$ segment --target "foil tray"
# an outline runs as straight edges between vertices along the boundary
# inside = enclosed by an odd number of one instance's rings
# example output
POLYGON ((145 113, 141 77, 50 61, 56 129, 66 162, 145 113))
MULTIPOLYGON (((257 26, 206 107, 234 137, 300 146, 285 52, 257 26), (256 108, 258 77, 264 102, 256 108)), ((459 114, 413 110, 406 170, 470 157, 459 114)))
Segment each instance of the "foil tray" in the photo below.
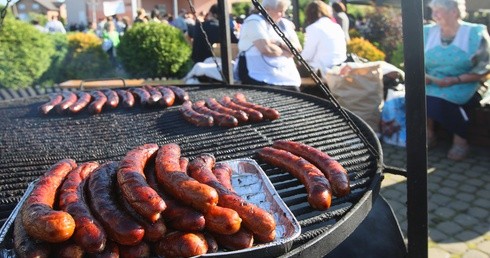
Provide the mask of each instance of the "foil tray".
MULTIPOLYGON (((299 236, 301 232, 301 228, 297 220, 278 194, 269 179, 254 159, 236 159, 221 162, 230 165, 233 171, 232 178, 232 185, 235 191, 248 202, 252 203, 273 214, 276 221, 276 238, 273 242, 262 244, 257 244, 250 248, 241 250, 231 251, 220 250, 216 253, 205 254, 198 257, 275 257, 283 254, 289 251, 292 246, 292 241, 299 236)), ((11 258, 16 257, 13 247, 13 223, 21 207, 34 188, 35 182, 31 182, 21 199, 0 230, 0 257, 11 258)))

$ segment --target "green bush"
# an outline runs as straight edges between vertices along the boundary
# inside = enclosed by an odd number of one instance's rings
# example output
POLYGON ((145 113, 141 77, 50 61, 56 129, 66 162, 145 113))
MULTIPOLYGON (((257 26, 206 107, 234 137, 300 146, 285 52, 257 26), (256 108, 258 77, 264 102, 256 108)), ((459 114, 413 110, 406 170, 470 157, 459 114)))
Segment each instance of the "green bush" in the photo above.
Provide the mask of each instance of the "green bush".
POLYGON ((101 48, 102 41, 95 34, 76 32, 74 33, 67 34, 68 46, 67 52, 61 64, 61 68, 57 78, 58 82, 74 79, 92 79, 114 77, 114 69, 107 54, 101 48))
POLYGON ((385 58, 385 54, 369 41, 363 38, 352 38, 350 42, 349 42, 347 46, 347 50, 349 53, 353 53, 370 61, 383 61, 385 58))
POLYGON ((401 42, 393 52, 392 51, 391 59, 389 59, 389 63, 390 63, 396 66, 401 69, 405 68, 404 67, 404 50, 403 45, 401 42))
POLYGON ((51 61, 51 57, 54 52, 52 42, 47 34, 43 34, 31 25, 22 21, 16 20, 9 15, 4 20, 0 34, 0 84, 6 87, 16 89, 30 86, 49 68, 51 61))
POLYGON ((396 8, 384 7, 376 7, 375 11, 370 13, 366 14, 366 19, 369 20, 367 32, 363 37, 368 40, 381 49, 386 55, 388 60, 390 60, 393 52, 402 42, 402 31, 401 10, 396 8))
POLYGON ((126 72, 133 77, 140 78, 181 77, 188 72, 192 65, 190 60, 191 48, 184 38, 180 30, 172 26, 159 23, 147 23, 143 24, 137 24, 128 30, 121 39, 117 52, 126 72))
POLYGON ((48 70, 46 71, 36 83, 45 86, 51 86, 57 83, 63 82, 65 78, 63 77, 61 72, 64 68, 64 60, 68 51, 68 40, 66 34, 57 33, 52 34, 48 34, 49 36, 48 38, 52 41, 52 45, 54 48, 54 53, 51 57, 51 63, 48 70))

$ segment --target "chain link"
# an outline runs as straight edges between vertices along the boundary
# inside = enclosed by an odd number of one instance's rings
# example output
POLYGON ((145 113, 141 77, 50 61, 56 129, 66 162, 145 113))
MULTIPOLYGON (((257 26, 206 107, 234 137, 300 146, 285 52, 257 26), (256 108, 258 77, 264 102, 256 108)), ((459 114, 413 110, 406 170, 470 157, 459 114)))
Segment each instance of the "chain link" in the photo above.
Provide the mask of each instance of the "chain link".
POLYGON ((213 61, 216 65, 217 69, 220 74, 222 78, 222 80, 225 84, 229 85, 229 83, 226 77, 222 71, 221 67, 218 63, 217 58, 214 53, 212 45, 210 42, 207 34, 203 27, 202 23, 198 18, 193 4, 191 0, 188 0, 189 5, 192 13, 196 21, 196 22, 199 26, 201 32, 203 33, 204 37, 205 40, 211 52, 213 61))
POLYGON ((14 1, 12 0, 7 0, 6 3, 6 4, 2 10, 0 12, 0 31, 3 27, 3 22, 7 13, 7 9, 11 1, 14 1))
POLYGON ((362 134, 360 130, 347 113, 341 106, 338 101, 334 98, 331 92, 328 87, 324 84, 318 75, 316 74, 302 57, 298 50, 294 47, 290 41, 281 30, 263 7, 257 0, 251 0, 255 7, 272 27, 275 31, 281 38, 288 47, 291 52, 297 60, 299 62, 305 67, 316 84, 324 93, 329 101, 336 107, 351 129, 360 137, 363 142, 367 146, 369 150, 374 156, 379 157, 379 153, 369 142, 366 137, 362 134))

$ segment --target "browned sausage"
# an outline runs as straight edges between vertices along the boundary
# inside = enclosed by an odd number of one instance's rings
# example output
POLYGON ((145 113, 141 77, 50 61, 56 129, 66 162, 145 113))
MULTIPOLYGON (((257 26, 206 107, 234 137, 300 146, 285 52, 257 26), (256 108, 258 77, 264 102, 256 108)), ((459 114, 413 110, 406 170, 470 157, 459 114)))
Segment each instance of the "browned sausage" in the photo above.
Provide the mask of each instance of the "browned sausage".
MULTIPOLYGON (((167 208, 161 213, 162 217, 167 225, 172 228, 178 230, 186 232, 199 231, 203 230, 205 226, 205 220, 203 214, 190 207, 183 204, 179 202, 174 198, 163 191, 163 189, 159 186, 157 181, 156 174, 154 166, 149 165, 145 169, 145 173, 148 184, 160 195, 167 205, 167 208)), ((180 160, 182 160, 182 156, 180 160)))
POLYGON ((201 154, 190 162, 188 172, 190 176, 201 182, 213 187, 218 192, 219 198, 218 205, 235 210, 243 221, 243 224, 255 234, 260 242, 272 242, 275 238, 276 223, 274 218, 271 214, 259 207, 253 204, 248 202, 235 193, 225 188, 218 180, 212 172, 215 162, 214 156, 207 154, 201 154))
POLYGON ((238 120, 233 116, 215 111, 208 108, 203 100, 200 100, 195 102, 192 106, 192 107, 195 111, 200 113, 203 114, 212 116, 218 126, 232 127, 236 127, 238 124, 238 120))
POLYGON ((159 102, 160 104, 160 105, 168 107, 173 106, 173 105, 175 101, 175 94, 170 88, 161 86, 158 86, 157 89, 161 92, 162 96, 162 97, 159 102))
POLYGON ((116 192, 119 200, 123 207, 125 212, 127 212, 132 217, 143 227, 145 231, 144 240, 150 242, 154 242, 160 239, 166 234, 167 230, 166 226, 164 222, 161 218, 155 222, 151 222, 144 218, 134 210, 134 209, 129 203, 122 195, 120 189, 116 186, 116 192))
POLYGON ((127 90, 119 89, 114 90, 116 91, 122 101, 122 106, 125 107, 133 107, 133 106, 135 102, 134 95, 130 92, 132 91, 127 90))
POLYGON ((262 106, 257 104, 251 103, 247 101, 245 95, 241 93, 236 93, 232 101, 239 105, 240 105, 257 110, 263 114, 264 118, 271 120, 275 120, 280 118, 280 113, 276 110, 272 108, 262 106))
POLYGON ((179 110, 185 120, 197 126, 199 126, 210 127, 214 125, 214 118, 210 115, 208 115, 202 114, 196 111, 192 108, 192 102, 190 101, 185 101, 182 105, 179 110))
POLYGON ((242 220, 237 212, 233 209, 219 206, 211 206, 208 210, 204 215, 205 220, 206 224, 205 227, 208 231, 221 234, 230 235, 235 233, 239 230, 241 226, 242 220))
POLYGON ((218 182, 222 184, 225 188, 233 192, 234 192, 234 189, 231 182, 232 173, 232 169, 228 164, 224 163, 217 163, 212 170, 213 174, 215 175, 218 182))
POLYGON ((93 91, 90 93, 93 99, 92 100, 87 109, 89 113, 93 114, 97 114, 101 113, 104 106, 107 101, 107 98, 103 92, 99 91, 93 91))
POLYGON ((128 246, 120 245, 119 247, 120 253, 120 257, 123 258, 146 258, 150 257, 151 252, 150 251, 150 247, 147 242, 142 242, 134 246, 128 246))
POLYGON ((63 99, 59 104, 55 106, 55 111, 56 109, 57 113, 61 114, 65 113, 66 110, 77 101, 77 96, 75 93, 68 91, 63 91, 62 93, 63 99))
POLYGON ((208 98, 206 101, 206 105, 211 109, 221 113, 230 115, 234 117, 240 122, 247 122, 248 120, 248 114, 241 110, 236 110, 226 107, 222 105, 214 98, 208 98))
POLYGON ((73 113, 77 113, 87 106, 90 102, 92 98, 92 97, 89 93, 81 91, 80 91, 76 94, 78 95, 78 99, 74 104, 69 107, 69 111, 73 113))
POLYGON ((177 144, 172 143, 161 146, 158 152, 155 163, 157 176, 158 181, 165 191, 177 199, 201 212, 205 213, 211 207, 216 205, 218 201, 218 195, 215 189, 207 185, 200 183, 181 171, 180 163, 179 160, 181 155, 180 148, 177 144))
POLYGON ((182 103, 186 101, 190 100, 190 98, 187 92, 183 89, 179 87, 175 86, 165 86, 171 89, 174 93, 178 100, 182 103))
POLYGON ((63 211, 53 210, 53 206, 55 202, 55 198, 59 188, 68 173, 77 166, 76 162, 71 159, 63 159, 50 167, 48 171, 42 176, 29 196, 26 200, 22 212, 22 220, 25 228, 29 235, 35 238, 52 243, 57 243, 62 242, 68 239, 73 235, 75 227, 75 222, 72 216, 68 213, 63 211))
POLYGON ((142 88, 132 88, 132 93, 133 93, 137 96, 139 100, 141 105, 145 106, 149 105, 150 99, 150 93, 146 90, 142 88))
POLYGON ((15 218, 14 225, 13 237, 14 243, 14 250, 16 254, 19 258, 31 258, 35 257, 40 258, 45 258, 49 257, 51 250, 51 244, 42 241, 37 239, 35 239, 28 235, 23 225, 21 216, 19 215, 15 218))
POLYGON ((341 197, 349 194, 350 192, 349 178, 347 172, 343 166, 337 161, 331 157, 327 154, 315 148, 302 143, 282 140, 279 140, 274 142, 272 147, 285 150, 304 158, 312 163, 321 170, 326 177, 329 181, 332 188, 332 191, 335 196, 341 197))
POLYGON ((179 162, 182 172, 187 173, 188 163, 189 165, 189 159, 185 157, 180 157, 179 162))
POLYGON ((56 247, 56 251, 54 257, 61 258, 81 258, 84 256, 85 252, 82 247, 76 244, 75 242, 71 241, 67 241, 60 244, 56 247))
POLYGON ((120 253, 118 244, 110 240, 108 240, 106 246, 106 247, 102 252, 98 253, 89 253, 86 255, 90 258, 119 258, 120 253))
POLYGON ((59 207, 70 214, 74 219, 76 224, 74 234, 72 238, 76 244, 88 252, 100 252, 105 248, 106 238, 105 232, 101 224, 94 217, 91 213, 90 209, 85 199, 84 192, 85 194, 84 187, 89 175, 100 165, 96 162, 86 162, 74 169, 67 175, 65 180, 60 189, 59 202, 59 207))
POLYGON ((103 91, 107 98, 106 106, 112 108, 116 108, 118 105, 120 100, 118 95, 115 91, 110 89, 107 89, 103 91))
POLYGON ((258 153, 260 158, 267 163, 281 168, 287 171, 302 182, 306 189, 308 196, 307 198, 310 205, 314 208, 320 210, 325 210, 329 208, 331 204, 331 186, 323 173, 316 167, 308 161, 287 151, 282 150, 269 147, 264 147, 258 153))
POLYGON ((221 99, 221 104, 224 106, 234 110, 240 110, 245 112, 248 116, 250 121, 253 122, 259 122, 263 120, 263 114, 260 112, 256 110, 243 106, 239 105, 232 101, 230 97, 226 96, 221 99))
POLYGON ((243 227, 236 233, 231 235, 213 234, 213 235, 218 243, 219 246, 225 248, 229 250, 239 250, 248 248, 252 247, 254 242, 254 238, 253 234, 250 230, 245 227, 243 227))
POLYGON ((180 257, 189 257, 201 255, 207 253, 208 247, 205 237, 202 233, 189 233, 176 231, 169 234, 160 240, 155 247, 155 251, 157 255, 164 256, 165 258, 180 257))
POLYGON ((150 95, 148 102, 149 105, 154 105, 158 103, 159 103, 160 99, 162 99, 162 93, 157 89, 149 85, 145 85, 144 84, 143 89, 147 90, 150 95))
POLYGON ((123 209, 115 196, 116 178, 116 170, 118 166, 117 162, 106 162, 90 174, 88 181, 88 195, 90 199, 90 206, 96 218, 100 221, 110 238, 120 244, 125 245, 134 245, 141 242, 145 233, 143 227, 139 224, 127 213, 123 209))
POLYGON ((54 94, 50 95, 50 100, 46 103, 42 105, 39 108, 39 112, 40 110, 41 114, 46 115, 57 105, 63 100, 63 96, 59 93, 54 94))
POLYGON ((166 207, 165 203, 154 189, 149 186, 144 175, 144 168, 148 161, 150 159, 154 157, 159 148, 157 144, 145 144, 135 148, 127 153, 124 158, 120 161, 117 173, 117 179, 119 187, 124 197, 134 209, 137 212, 142 216, 152 222, 156 221, 160 218, 160 214, 166 207))
MULTIPOLYGON (((208 246, 208 250, 207 253, 214 253, 218 251, 219 247, 217 242, 215 238, 211 233, 207 232, 203 232, 203 234, 206 240, 208 246)), ((229 236, 228 234, 227 236, 229 236)))

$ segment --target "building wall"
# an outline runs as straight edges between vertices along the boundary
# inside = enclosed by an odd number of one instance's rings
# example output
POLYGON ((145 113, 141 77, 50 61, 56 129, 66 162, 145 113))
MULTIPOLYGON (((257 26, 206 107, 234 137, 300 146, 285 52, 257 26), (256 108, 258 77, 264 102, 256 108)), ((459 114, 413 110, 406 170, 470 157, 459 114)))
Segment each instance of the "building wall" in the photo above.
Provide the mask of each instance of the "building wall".
MULTIPOLYGON (((17 16, 22 20, 26 21, 29 19, 28 14, 28 13, 32 12, 33 13, 45 14, 46 15, 48 10, 38 3, 33 0, 21 0, 16 3, 17 11, 17 16)), ((48 20, 49 18, 51 16, 48 16, 48 20)))

